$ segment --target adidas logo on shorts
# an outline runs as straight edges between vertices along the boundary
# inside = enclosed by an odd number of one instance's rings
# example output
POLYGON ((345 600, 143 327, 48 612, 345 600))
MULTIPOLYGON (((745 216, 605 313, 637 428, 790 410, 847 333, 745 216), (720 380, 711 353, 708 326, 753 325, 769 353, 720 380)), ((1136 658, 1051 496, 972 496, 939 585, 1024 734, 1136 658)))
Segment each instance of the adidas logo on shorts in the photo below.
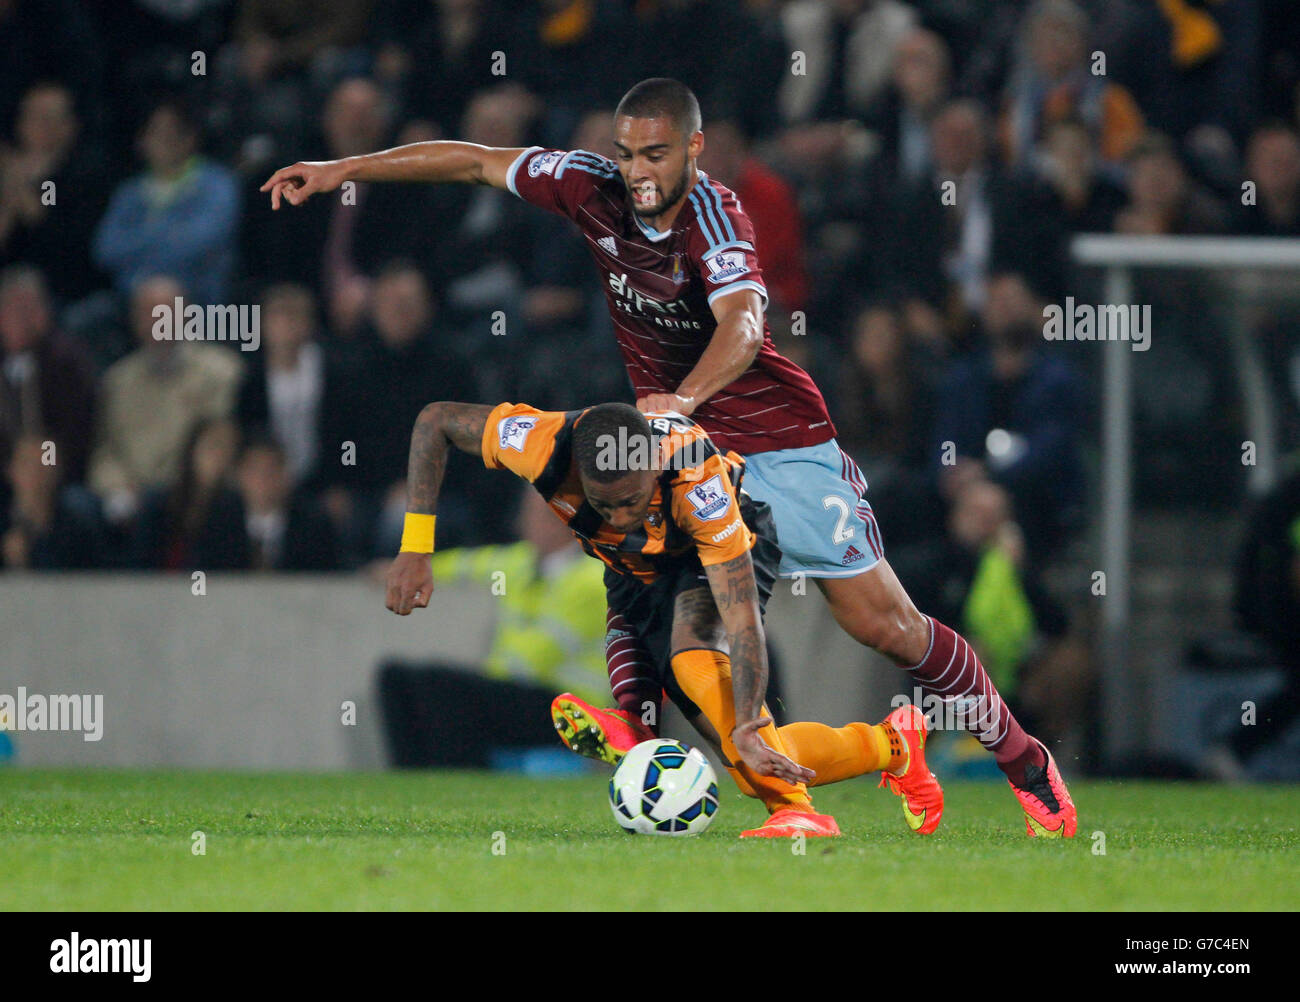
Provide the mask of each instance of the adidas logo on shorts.
POLYGON ((853 545, 850 545, 843 556, 841 562, 844 567, 858 561, 864 559, 864 554, 853 545))

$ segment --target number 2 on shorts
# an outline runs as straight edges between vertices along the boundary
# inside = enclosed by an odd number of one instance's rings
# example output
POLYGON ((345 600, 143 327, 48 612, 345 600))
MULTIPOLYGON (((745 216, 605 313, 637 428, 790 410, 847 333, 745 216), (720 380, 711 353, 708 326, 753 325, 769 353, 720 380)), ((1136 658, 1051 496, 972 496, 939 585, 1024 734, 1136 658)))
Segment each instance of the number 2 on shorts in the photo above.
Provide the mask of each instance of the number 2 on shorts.
POLYGON ((836 507, 839 511, 839 516, 832 537, 833 544, 840 544, 852 538, 855 534, 855 528, 846 524, 850 516, 850 506, 842 497, 835 495, 829 495, 823 498, 823 507, 828 510, 836 507))

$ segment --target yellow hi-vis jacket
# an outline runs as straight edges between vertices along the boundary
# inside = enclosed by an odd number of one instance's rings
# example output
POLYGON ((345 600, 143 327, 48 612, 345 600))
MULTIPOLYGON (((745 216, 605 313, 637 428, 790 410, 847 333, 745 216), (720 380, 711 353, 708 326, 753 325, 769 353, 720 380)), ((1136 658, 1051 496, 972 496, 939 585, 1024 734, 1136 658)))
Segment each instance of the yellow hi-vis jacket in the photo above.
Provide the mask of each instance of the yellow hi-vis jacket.
POLYGON ((574 542, 574 557, 543 579, 537 549, 530 543, 523 541, 514 544, 452 549, 435 553, 431 559, 435 585, 474 582, 487 586, 499 602, 491 648, 482 668, 485 674, 498 678, 514 678, 562 691, 570 691, 597 705, 611 705, 604 649, 606 604, 602 564, 587 557, 574 542))

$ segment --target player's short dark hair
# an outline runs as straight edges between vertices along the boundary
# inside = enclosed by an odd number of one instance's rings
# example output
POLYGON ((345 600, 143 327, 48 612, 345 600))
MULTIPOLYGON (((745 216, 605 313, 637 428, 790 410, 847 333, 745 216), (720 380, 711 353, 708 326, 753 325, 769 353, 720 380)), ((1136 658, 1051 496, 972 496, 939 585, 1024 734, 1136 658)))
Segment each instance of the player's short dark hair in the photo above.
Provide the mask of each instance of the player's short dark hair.
POLYGON ((615 117, 650 118, 667 117, 681 130, 683 136, 688 138, 701 128, 702 120, 698 101, 690 88, 675 79, 667 78, 651 78, 640 82, 625 94, 615 111, 615 117))
POLYGON ((581 416, 574 429, 574 454, 583 478, 602 484, 617 481, 631 472, 653 468, 655 444, 648 421, 635 407, 624 403, 607 403, 593 406, 581 416))

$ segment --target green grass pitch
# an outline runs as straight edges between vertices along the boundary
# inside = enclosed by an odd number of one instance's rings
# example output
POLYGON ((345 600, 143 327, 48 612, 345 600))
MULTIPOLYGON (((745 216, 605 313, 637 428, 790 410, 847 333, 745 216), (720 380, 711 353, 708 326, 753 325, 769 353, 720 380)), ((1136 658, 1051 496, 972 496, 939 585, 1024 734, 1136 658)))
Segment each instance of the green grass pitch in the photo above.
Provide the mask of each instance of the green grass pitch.
POLYGON ((612 821, 601 774, 550 780, 488 773, 265 774, 158 771, 49 771, 0 769, 0 910, 82 910, 570 909, 1173 910, 1293 909, 1300 868, 1300 792, 1291 787, 1229 788, 1194 784, 1074 781, 1070 786, 1080 812, 1079 836, 1068 843, 1030 840, 1011 791, 997 783, 947 783, 944 823, 935 835, 917 838, 905 829, 897 800, 865 779, 817 791, 817 806, 836 815, 846 837, 807 841, 802 856, 785 840, 739 841, 738 832, 761 821, 762 809, 723 783, 722 807, 710 831, 697 838, 627 836, 612 821), (207 853, 195 855, 193 833, 203 832, 207 853))

